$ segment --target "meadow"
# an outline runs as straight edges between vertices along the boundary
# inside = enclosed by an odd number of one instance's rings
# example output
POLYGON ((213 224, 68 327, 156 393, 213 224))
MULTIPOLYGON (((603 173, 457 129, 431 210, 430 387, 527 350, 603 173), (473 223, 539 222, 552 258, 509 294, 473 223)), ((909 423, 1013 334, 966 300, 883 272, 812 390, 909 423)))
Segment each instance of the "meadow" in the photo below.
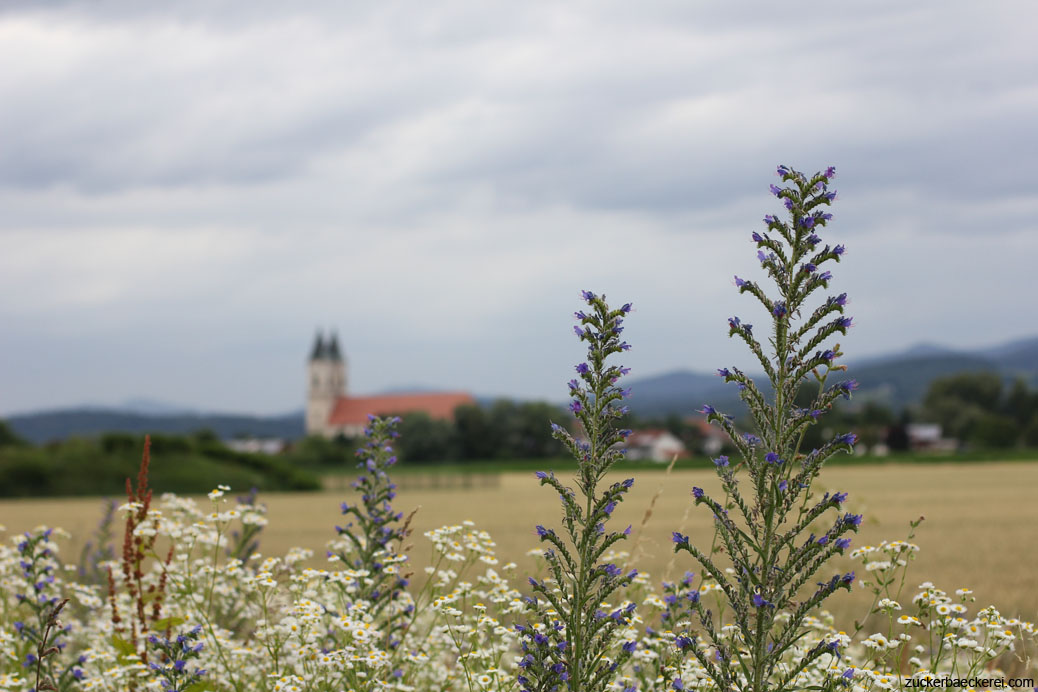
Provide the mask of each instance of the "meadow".
MULTIPOLYGON (((818 488, 850 492, 847 508, 866 517, 854 547, 905 538, 910 520, 926 517, 913 542, 922 548, 909 573, 909 586, 928 579, 949 592, 967 585, 974 590, 978 604, 995 604, 1002 612, 1033 621, 1038 618, 1038 591, 1034 587, 1038 556, 1038 462, 908 464, 831 465, 822 476, 818 488)), ((430 544, 423 532, 469 519, 495 539, 499 558, 519 563, 521 573, 535 570, 537 560, 526 553, 539 545, 533 525, 558 513, 558 500, 550 490, 539 487, 532 473, 508 472, 494 486, 444 489, 410 489, 404 483, 394 504, 404 514, 418 509, 412 521, 411 562, 418 573, 429 562, 430 544)), ((665 471, 655 468, 611 474, 610 481, 633 475, 637 483, 615 513, 617 525, 633 524, 630 561, 656 581, 676 578, 692 566, 687 556, 674 557, 670 535, 674 529, 706 542, 712 534, 708 512, 691 507, 689 493, 694 484, 712 490, 719 485, 712 469, 665 471)), ((267 505, 270 522, 261 535, 260 552, 266 556, 283 555, 292 547, 310 548, 316 553, 310 562, 319 566, 325 542, 334 537, 334 525, 341 522, 338 503, 351 500, 352 490, 311 493, 265 493, 259 499, 267 505)), ((0 522, 13 534, 44 524, 62 527, 72 534, 62 547, 66 559, 73 561, 100 518, 102 501, 97 498, 0 501, 0 522)), ((836 596, 829 604, 834 612, 856 617, 867 604, 865 593, 836 596)), ((563 480, 572 474, 559 472, 563 480)))

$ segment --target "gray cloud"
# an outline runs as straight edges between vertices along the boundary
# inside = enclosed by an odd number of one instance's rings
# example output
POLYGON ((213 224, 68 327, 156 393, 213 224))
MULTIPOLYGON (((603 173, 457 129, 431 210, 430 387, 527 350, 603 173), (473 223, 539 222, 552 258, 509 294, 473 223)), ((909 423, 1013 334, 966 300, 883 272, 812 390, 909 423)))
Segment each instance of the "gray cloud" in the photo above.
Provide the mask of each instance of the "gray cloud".
POLYGON ((566 337, 576 291, 587 286, 638 305, 631 326, 636 373, 731 363, 736 350, 724 337, 724 317, 749 308, 730 291, 731 274, 754 271, 748 234, 774 206, 766 191, 775 163, 839 168, 836 237, 851 249, 837 279, 854 298, 857 322, 847 353, 880 352, 923 338, 968 347, 1032 333, 1030 259, 1035 252, 1038 57, 1030 34, 1038 13, 1031 2, 980 5, 963 1, 817 7, 751 3, 397 3, 290 6, 277 2, 167 4, 119 2, 4 3, 0 20, 0 97, 0 317, 3 321, 0 411, 142 395, 222 408, 271 411, 299 405, 301 360, 316 325, 336 325, 343 333, 360 391, 416 382, 528 396, 555 396, 580 348, 566 337))

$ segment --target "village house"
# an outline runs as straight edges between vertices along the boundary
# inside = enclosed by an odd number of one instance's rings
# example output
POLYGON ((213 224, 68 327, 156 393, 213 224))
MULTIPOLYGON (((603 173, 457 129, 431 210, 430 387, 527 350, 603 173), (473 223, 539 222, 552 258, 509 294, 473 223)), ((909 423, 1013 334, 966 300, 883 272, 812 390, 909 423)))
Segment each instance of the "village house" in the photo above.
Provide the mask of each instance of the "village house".
POLYGON ((930 423, 909 423, 906 428, 910 449, 914 451, 922 451, 940 453, 954 453, 958 447, 958 440, 943 437, 943 431, 940 424, 930 423))
POLYGON ((698 432, 701 439, 700 447, 702 452, 709 457, 713 457, 719 454, 725 445, 730 441, 727 433, 720 427, 709 423, 700 417, 692 417, 685 419, 687 424, 695 427, 698 432))
POLYGON ((668 431, 660 429, 647 429, 645 430, 636 430, 625 440, 626 458, 630 460, 648 460, 661 463, 669 462, 676 457, 680 459, 689 458, 690 454, 681 440, 668 431))
POLYGON ((305 434, 332 438, 342 435, 346 437, 360 437, 368 423, 368 416, 400 415, 421 412, 436 420, 452 420, 456 406, 475 404, 474 397, 465 392, 421 393, 357 397, 348 395, 346 363, 334 332, 326 339, 318 332, 307 364, 308 388, 305 421, 305 434))

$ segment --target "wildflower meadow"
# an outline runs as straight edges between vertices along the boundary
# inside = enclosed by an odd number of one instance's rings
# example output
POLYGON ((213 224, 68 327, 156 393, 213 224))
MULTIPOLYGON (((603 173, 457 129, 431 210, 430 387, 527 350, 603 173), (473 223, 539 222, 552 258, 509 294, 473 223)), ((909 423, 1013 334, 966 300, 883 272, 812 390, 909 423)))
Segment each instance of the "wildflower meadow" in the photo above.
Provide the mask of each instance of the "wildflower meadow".
POLYGON ((0 544, 0 690, 146 690, 191 691, 460 690, 618 692, 706 689, 727 691, 884 690, 934 686, 981 688, 1035 687, 1035 626, 989 606, 978 607, 969 588, 933 583, 909 570, 920 547, 912 542, 916 523, 877 545, 855 544, 863 516, 847 510, 848 493, 817 490, 828 459, 854 450, 855 434, 837 431, 818 448, 802 448, 806 429, 819 424, 837 399, 851 397, 858 384, 846 374, 839 342, 852 324, 845 295, 828 291, 845 246, 826 240, 835 195, 833 167, 810 176, 781 165, 771 191, 784 213, 764 216, 764 228, 750 235, 769 285, 734 277, 736 285, 765 323, 730 317, 728 334, 748 349, 757 380, 732 364, 717 373, 740 392, 750 429, 740 429, 732 413, 704 404, 701 414, 728 434, 737 453, 714 458, 720 491, 687 488, 691 511, 708 514, 713 532, 688 536, 671 526, 663 534, 685 576, 667 582, 641 570, 629 547, 631 526, 618 525, 613 515, 636 481, 608 473, 622 455, 629 369, 622 364, 632 306, 612 307, 604 295, 583 290, 573 331, 586 350, 567 385, 573 421, 544 421, 579 464, 575 477, 541 470, 528 482, 559 498, 557 514, 532 517, 520 507, 500 508, 527 523, 540 568, 527 574, 510 555, 498 555, 493 537, 467 520, 415 536, 410 507, 396 507, 397 419, 372 418, 358 456, 359 475, 339 507, 329 509, 338 522, 324 547, 297 547, 277 556, 262 552, 266 508, 255 494, 236 498, 220 485, 201 503, 169 493, 155 498, 149 486, 150 453, 146 442, 139 474, 80 559, 61 553, 65 530, 43 526, 0 544), (826 609, 850 589, 868 593, 871 605, 856 618, 836 620, 826 609), (802 390, 813 393, 811 406, 797 406, 802 390), (427 565, 413 556, 430 553, 427 565))

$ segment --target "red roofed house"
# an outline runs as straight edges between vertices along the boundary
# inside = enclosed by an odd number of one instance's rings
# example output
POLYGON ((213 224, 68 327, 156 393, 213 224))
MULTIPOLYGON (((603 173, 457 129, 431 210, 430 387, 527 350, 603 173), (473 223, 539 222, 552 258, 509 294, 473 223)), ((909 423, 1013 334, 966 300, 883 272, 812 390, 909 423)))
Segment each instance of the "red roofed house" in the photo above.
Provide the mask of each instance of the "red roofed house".
POLYGON ((626 458, 632 460, 649 460, 657 462, 669 462, 675 457, 684 459, 691 456, 681 440, 666 430, 658 429, 635 430, 623 443, 626 450, 626 458))
POLYGON ((347 437, 359 437, 368 423, 368 416, 424 412, 434 419, 451 420, 456 406, 476 403, 471 395, 463 392, 406 394, 363 397, 347 397, 346 365, 339 347, 337 337, 334 333, 326 340, 318 333, 308 363, 308 390, 305 426, 306 433, 330 438, 341 434, 347 437))

